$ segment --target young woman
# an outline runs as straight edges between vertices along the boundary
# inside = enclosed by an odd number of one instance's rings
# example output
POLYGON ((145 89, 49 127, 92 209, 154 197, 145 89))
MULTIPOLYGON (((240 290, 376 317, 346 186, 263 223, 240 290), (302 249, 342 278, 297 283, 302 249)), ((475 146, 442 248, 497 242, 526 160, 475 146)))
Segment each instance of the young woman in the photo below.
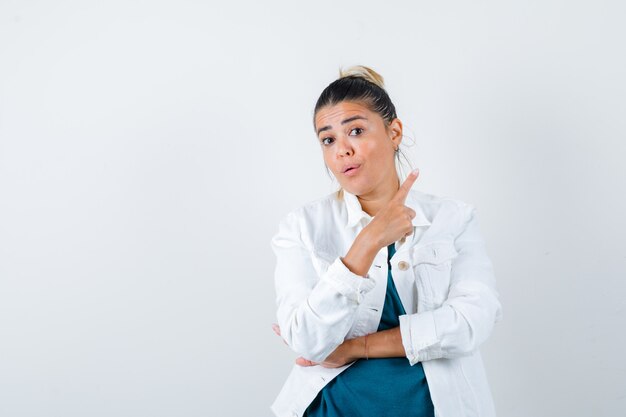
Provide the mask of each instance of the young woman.
POLYGON ((415 169, 401 182, 398 174, 402 124, 384 87, 382 77, 370 68, 358 66, 346 70, 320 94, 314 112, 314 126, 326 165, 341 186, 339 190, 288 213, 282 220, 271 242, 277 260, 275 278, 278 323, 274 329, 299 356, 272 409, 277 416, 312 416, 493 417, 495 412, 479 349, 502 316, 492 265, 487 255, 473 206, 459 200, 422 193, 412 187, 419 173, 415 169))

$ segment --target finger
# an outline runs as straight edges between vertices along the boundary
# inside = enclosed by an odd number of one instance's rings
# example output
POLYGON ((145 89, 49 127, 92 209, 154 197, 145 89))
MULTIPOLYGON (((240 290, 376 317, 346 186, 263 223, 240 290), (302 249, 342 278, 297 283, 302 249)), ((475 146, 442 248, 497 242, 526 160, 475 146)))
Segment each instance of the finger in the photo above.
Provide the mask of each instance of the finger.
POLYGON ((317 363, 306 359, 302 357, 298 357, 295 362, 299 365, 302 366, 312 366, 317 365, 317 363))
POLYGON ((274 323, 273 322, 272 327, 273 331, 279 336, 281 335, 280 330, 280 328, 278 324, 274 323))
POLYGON ((412 186, 417 178, 419 174, 419 169, 415 169, 409 174, 403 183, 402 183, 394 197, 394 200, 404 203, 405 200, 412 186))
POLYGON ((409 217, 412 219, 416 217, 416 213, 415 210, 414 210, 409 207, 407 207, 407 210, 409 214, 409 217))

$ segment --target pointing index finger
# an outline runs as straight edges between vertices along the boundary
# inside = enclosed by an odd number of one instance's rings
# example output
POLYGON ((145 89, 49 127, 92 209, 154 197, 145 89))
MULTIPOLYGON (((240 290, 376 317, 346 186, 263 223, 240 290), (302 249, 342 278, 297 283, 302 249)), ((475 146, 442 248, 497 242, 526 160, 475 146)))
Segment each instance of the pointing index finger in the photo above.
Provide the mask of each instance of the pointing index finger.
POLYGON ((415 169, 409 174, 403 183, 402 183, 394 197, 397 201, 404 202, 412 186, 417 178, 419 173, 419 169, 415 169))

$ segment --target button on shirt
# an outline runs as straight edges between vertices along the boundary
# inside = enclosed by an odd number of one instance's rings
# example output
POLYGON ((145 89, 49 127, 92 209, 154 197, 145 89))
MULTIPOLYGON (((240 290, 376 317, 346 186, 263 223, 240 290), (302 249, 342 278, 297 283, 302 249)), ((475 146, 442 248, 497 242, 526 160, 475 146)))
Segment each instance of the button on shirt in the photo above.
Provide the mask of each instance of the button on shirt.
MULTIPOLYGON (((459 200, 439 197, 411 189, 404 204, 416 212, 413 222, 413 233, 395 243, 396 252, 392 264, 394 284, 407 314, 399 316, 400 332, 407 359, 411 366, 421 361, 428 382, 436 416, 445 417, 477 416, 494 417, 495 412, 479 349, 502 316, 492 264, 487 255, 474 207, 459 200)), ((310 360, 321 362, 345 340, 375 332, 379 324, 386 291, 387 269, 387 246, 379 250, 366 276, 356 275, 347 268, 342 260, 357 236, 372 219, 362 208, 357 197, 344 189, 309 203, 287 214, 281 221, 271 243, 276 259, 275 280, 277 316, 282 336, 293 351, 310 360)), ((301 416, 320 390, 335 377, 355 362, 337 368, 325 368, 319 365, 308 367, 295 365, 271 407, 276 416, 301 416)))
MULTIPOLYGON (((394 416, 407 417, 434 417, 434 410, 422 364, 418 362, 413 366, 403 357, 359 359, 331 381, 323 388, 305 412, 305 417, 343 417, 347 416, 374 417, 394 416)), ((388 269, 388 275, 385 302, 377 331, 391 329, 399 326, 398 317, 406 313, 396 290, 392 273, 391 262, 384 266, 388 269)), ((392 259, 395 249, 395 243, 388 245, 388 256, 392 259)))

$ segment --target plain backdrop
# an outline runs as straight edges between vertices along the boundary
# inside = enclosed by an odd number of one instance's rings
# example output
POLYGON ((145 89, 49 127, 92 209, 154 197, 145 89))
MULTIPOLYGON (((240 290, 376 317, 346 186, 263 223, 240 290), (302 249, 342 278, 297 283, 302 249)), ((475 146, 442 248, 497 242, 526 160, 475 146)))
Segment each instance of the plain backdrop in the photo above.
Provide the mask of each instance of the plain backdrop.
POLYGON ((422 174, 414 186, 421 191, 460 199, 477 206, 503 305, 503 319, 481 349, 499 417, 620 416, 626 415, 626 253, 626 117, 626 57, 624 50, 626 7, 622 1, 409 1, 223 2, 199 1, 0 1, 0 417, 272 416, 270 408, 296 357, 270 329, 275 316, 271 238, 285 213, 338 188, 327 174, 312 126, 312 109, 321 91, 338 76, 339 67, 364 63, 382 74, 405 128, 404 151, 422 174))

